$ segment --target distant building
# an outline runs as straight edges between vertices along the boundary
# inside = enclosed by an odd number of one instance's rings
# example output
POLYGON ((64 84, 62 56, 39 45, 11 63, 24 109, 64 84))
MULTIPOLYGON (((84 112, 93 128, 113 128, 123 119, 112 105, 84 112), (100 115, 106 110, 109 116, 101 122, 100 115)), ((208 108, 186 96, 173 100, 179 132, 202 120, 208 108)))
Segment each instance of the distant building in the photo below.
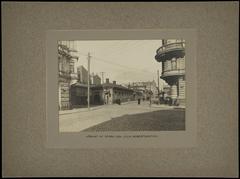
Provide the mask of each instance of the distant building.
POLYGON ((108 78, 107 78, 105 83, 101 85, 103 86, 104 105, 105 104, 112 104, 117 103, 117 100, 121 100, 119 101, 124 102, 134 100, 134 90, 128 88, 124 86, 120 85, 117 84, 116 81, 113 81, 113 83, 110 83, 108 78))
POLYGON ((176 104, 185 105, 185 41, 183 40, 162 40, 162 45, 159 49, 158 47, 155 58, 157 61, 162 63, 162 73, 160 77, 161 78, 167 82, 170 87, 170 95, 172 100, 172 104, 176 104))
POLYGON ((130 89, 132 89, 138 93, 142 93, 142 97, 148 100, 151 98, 149 97, 156 97, 158 94, 158 89, 155 81, 153 80, 154 81, 138 82, 133 82, 128 85, 130 89))
POLYGON ((92 78, 92 84, 96 85, 100 85, 101 83, 101 79, 98 75, 94 75, 93 73, 92 78))
POLYGON ((84 66, 81 66, 77 67, 77 70, 78 82, 82 84, 88 84, 88 73, 87 69, 84 68, 84 66))

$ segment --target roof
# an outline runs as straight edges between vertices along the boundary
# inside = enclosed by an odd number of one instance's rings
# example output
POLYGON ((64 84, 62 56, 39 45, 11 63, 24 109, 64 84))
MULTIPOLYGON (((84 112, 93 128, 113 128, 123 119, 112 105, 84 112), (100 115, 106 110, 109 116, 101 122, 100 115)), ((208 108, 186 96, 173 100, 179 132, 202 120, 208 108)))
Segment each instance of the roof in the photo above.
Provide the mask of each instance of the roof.
MULTIPOLYGON (((134 91, 133 90, 128 88, 121 85, 110 83, 105 83, 103 84, 97 84, 99 85, 92 84, 91 83, 90 88, 106 88, 106 87, 118 89, 130 91, 134 91)), ((72 86, 77 87, 83 87, 87 88, 88 86, 87 84, 83 84, 78 82, 73 84, 72 85, 72 86)))
POLYGON ((86 87, 87 89, 88 85, 86 84, 84 84, 82 83, 77 82, 73 84, 70 86, 82 87, 86 87))
POLYGON ((126 87, 118 84, 109 83, 105 83, 101 85, 104 87, 107 87, 120 89, 124 90, 133 91, 133 90, 126 87))

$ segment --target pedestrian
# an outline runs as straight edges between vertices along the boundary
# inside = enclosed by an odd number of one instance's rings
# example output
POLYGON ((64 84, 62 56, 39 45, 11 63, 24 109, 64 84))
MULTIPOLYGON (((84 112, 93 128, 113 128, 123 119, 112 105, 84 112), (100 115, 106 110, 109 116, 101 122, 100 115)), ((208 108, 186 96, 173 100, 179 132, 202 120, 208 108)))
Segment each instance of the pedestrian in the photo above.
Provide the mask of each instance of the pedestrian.
POLYGON ((138 98, 138 105, 140 105, 140 100, 142 99, 138 98))

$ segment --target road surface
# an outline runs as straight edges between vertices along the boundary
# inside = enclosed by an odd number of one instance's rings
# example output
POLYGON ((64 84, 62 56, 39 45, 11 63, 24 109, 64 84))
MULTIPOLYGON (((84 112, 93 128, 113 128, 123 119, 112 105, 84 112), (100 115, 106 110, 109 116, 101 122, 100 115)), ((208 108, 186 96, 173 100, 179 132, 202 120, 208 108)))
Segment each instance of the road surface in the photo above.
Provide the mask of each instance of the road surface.
POLYGON ((125 104, 119 105, 116 104, 100 106, 89 111, 85 109, 74 110, 66 112, 62 112, 59 116, 59 120, 60 132, 68 132, 91 131, 164 131, 168 130, 172 131, 177 130, 185 130, 185 109, 175 109, 170 106, 158 105, 153 105, 149 106, 149 102, 145 101, 138 105, 136 101, 125 104))

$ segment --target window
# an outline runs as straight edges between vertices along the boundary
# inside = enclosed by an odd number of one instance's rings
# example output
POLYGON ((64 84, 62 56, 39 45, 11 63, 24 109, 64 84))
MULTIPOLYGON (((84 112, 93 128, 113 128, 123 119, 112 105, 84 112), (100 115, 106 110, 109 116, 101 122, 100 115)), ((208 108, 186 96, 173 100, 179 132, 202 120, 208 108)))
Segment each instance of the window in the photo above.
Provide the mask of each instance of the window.
POLYGON ((180 69, 185 69, 185 58, 181 58, 179 59, 180 63, 180 69))
POLYGON ((168 71, 171 70, 171 60, 168 60, 164 62, 164 71, 168 71))
POLYGON ((62 71, 62 64, 59 58, 59 71, 62 71))
POLYGON ((74 71, 74 67, 71 63, 70 68, 70 72, 73 73, 74 71))
POLYGON ((176 58, 172 58, 171 62, 172 64, 171 63, 172 70, 176 70, 177 68, 177 62, 176 58))

